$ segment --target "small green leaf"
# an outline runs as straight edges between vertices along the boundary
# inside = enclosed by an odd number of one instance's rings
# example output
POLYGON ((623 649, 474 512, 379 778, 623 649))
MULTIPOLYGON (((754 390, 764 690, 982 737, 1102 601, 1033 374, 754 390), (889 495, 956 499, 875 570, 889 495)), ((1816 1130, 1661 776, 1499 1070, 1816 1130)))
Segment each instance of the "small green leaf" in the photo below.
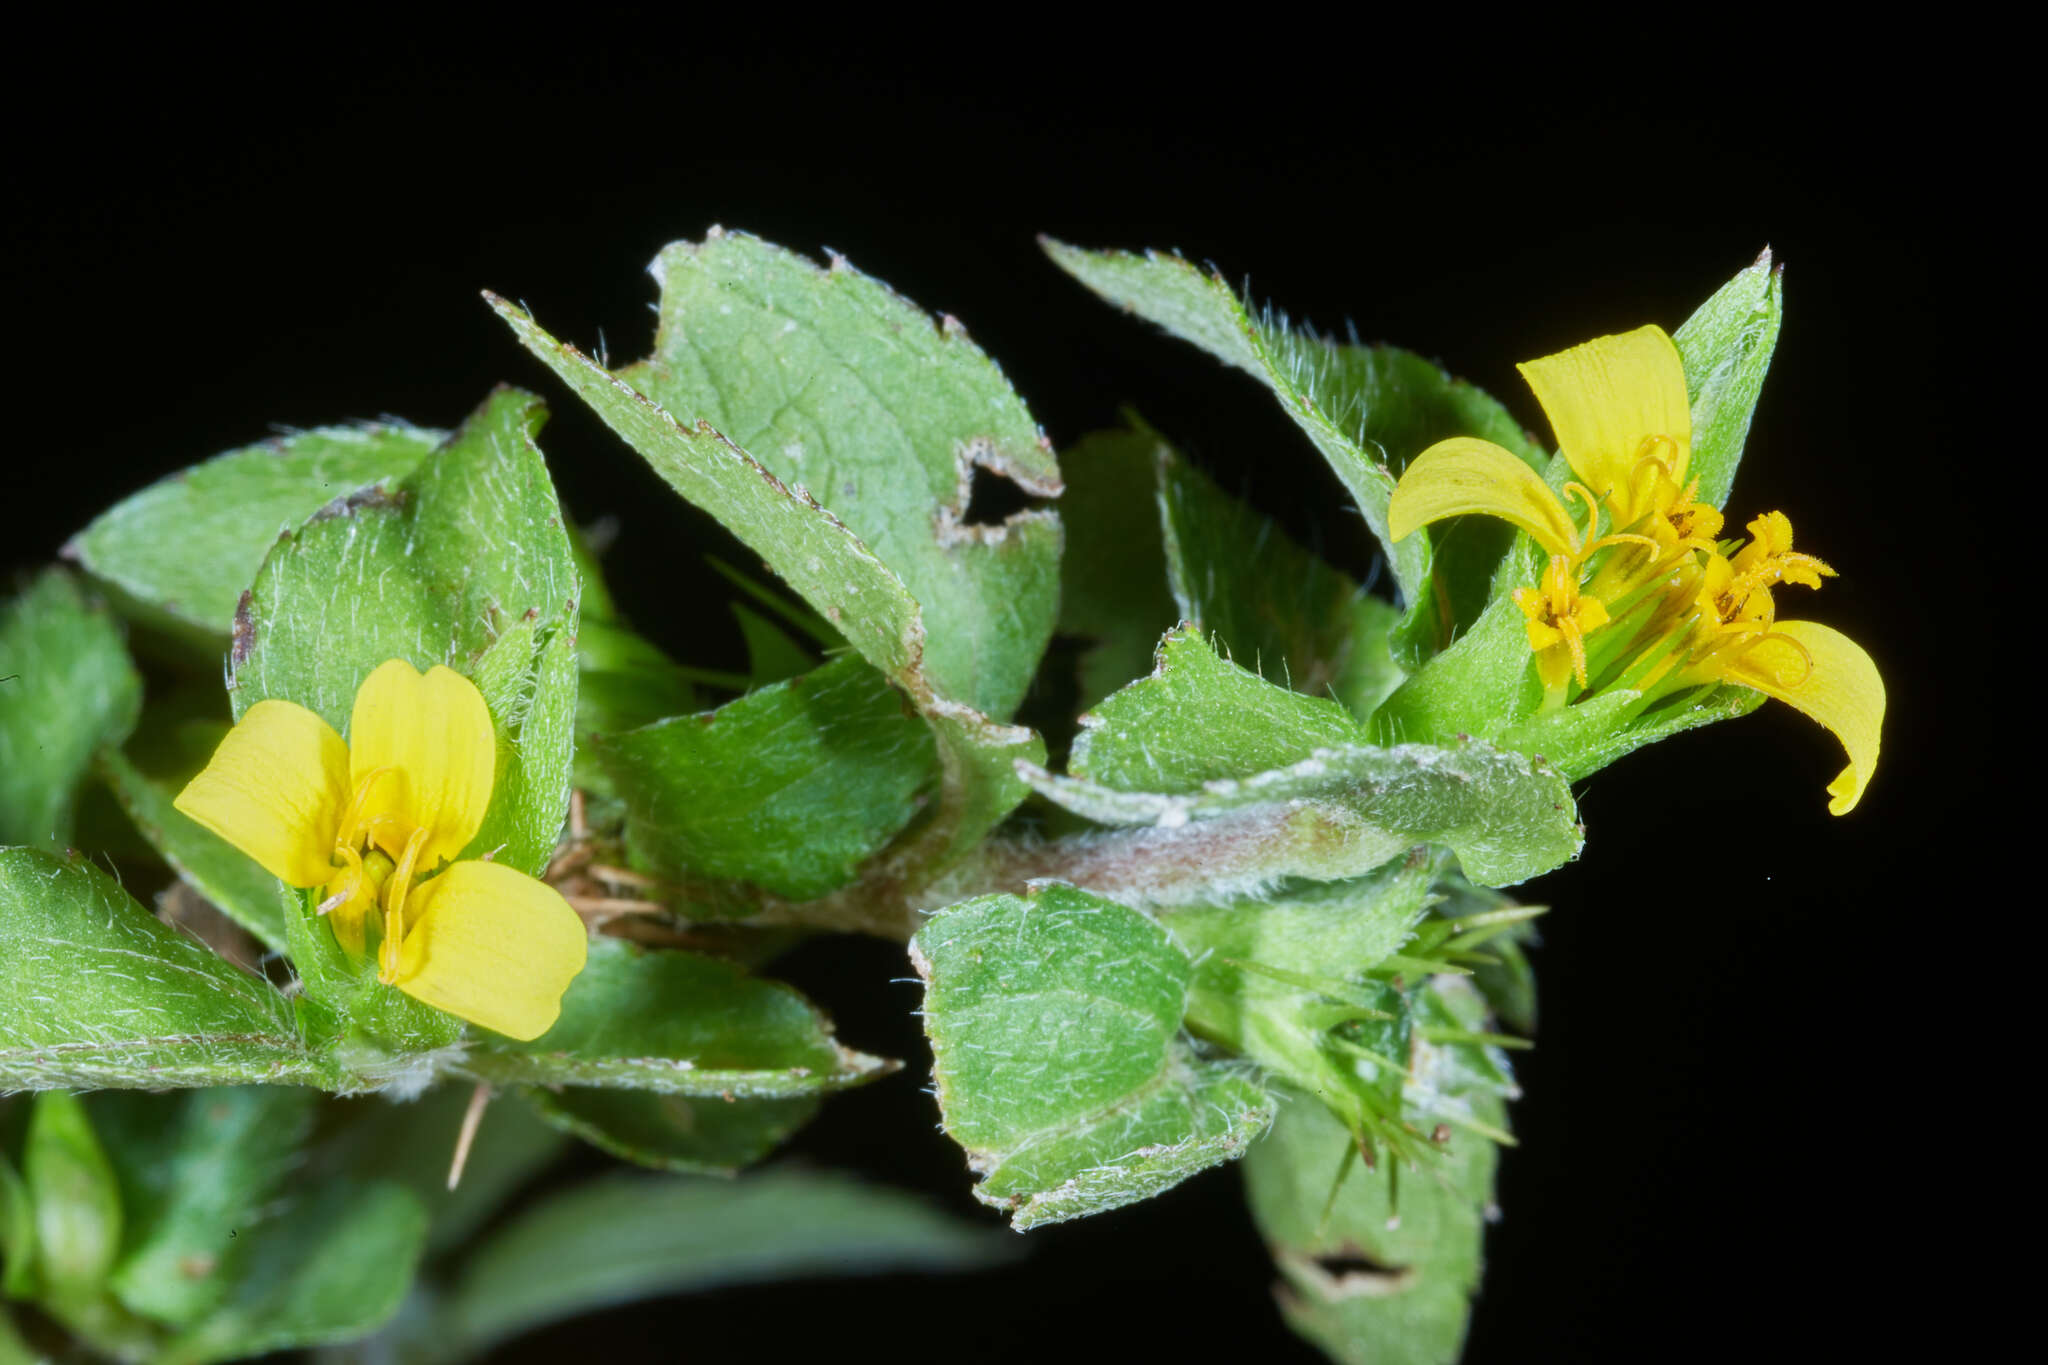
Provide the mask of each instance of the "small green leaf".
POLYGON ((558 1090, 530 1089, 525 1094, 545 1121, 611 1155, 650 1169, 689 1174, 728 1174, 759 1162, 812 1118, 822 1102, 818 1096, 747 1100, 564 1086, 558 1090))
POLYGON ((23 1179, 34 1214, 38 1281, 42 1294, 57 1304, 82 1304, 98 1297, 119 1254, 123 1214, 118 1180, 81 1101, 69 1092, 51 1091, 36 1096, 23 1148, 23 1179))
POLYGON ((1450 643, 1489 601, 1492 569, 1509 543, 1508 528, 1482 525, 1422 529, 1396 544, 1388 533, 1387 506, 1400 471, 1429 445, 1452 436, 1474 436, 1504 446, 1540 472, 1548 458, 1496 400, 1413 353, 1386 346, 1340 345, 1290 326, 1282 315, 1253 316, 1218 273, 1201 271, 1179 256, 1079 249, 1047 238, 1041 242, 1056 263, 1106 300, 1153 322, 1264 383, 1341 479, 1382 546, 1408 608, 1395 653, 1409 667, 1450 643))
POLYGON ((426 1235, 426 1215, 410 1192, 393 1183, 330 1180, 296 1192, 246 1235, 251 1243, 239 1261, 243 1269, 219 1307, 168 1343, 157 1359, 161 1365, 196 1365, 353 1339, 379 1327, 394 1314, 410 1286, 426 1235))
POLYGON ((1344 708, 1326 699, 1301 695, 1220 657, 1199 629, 1184 626, 1168 634, 1160 643, 1154 673, 1109 697, 1084 717, 1068 763, 1071 776, 1121 790, 1191 794, 1208 781, 1240 777, 1294 763, 1317 749, 1363 743, 1367 734, 1344 708))
POLYGON ((141 683, 129 659, 120 628, 106 611, 89 603, 70 573, 47 570, 21 596, 0 607, 0 842, 62 852, 71 839, 78 789, 98 748, 119 743, 134 725, 140 707, 141 683))
POLYGON ((851 880, 859 864, 885 847, 912 819, 937 772, 931 734, 882 675, 864 661, 850 656, 793 679, 762 688, 715 710, 593 740, 595 759, 628 809, 627 841, 637 861, 666 877, 740 881, 793 901, 820 897, 851 880))
POLYGON ((216 1306, 243 1272, 254 1239, 244 1234, 262 1219, 265 1207, 300 1160, 299 1145, 310 1125, 315 1094, 299 1088, 237 1087, 199 1090, 173 1097, 111 1092, 94 1096, 88 1106, 121 1180, 127 1223, 120 1261, 111 1278, 111 1288, 129 1310, 164 1323, 185 1327, 216 1306))
POLYGON ((1085 710, 1151 668, 1153 642, 1179 619, 1168 581, 1157 496, 1157 463, 1170 447, 1152 431, 1135 424, 1129 429, 1100 431, 1087 435, 1060 455, 1067 486, 1059 502, 1068 544, 1061 565, 1060 632, 1089 641, 1079 663, 1080 705, 1085 710))
POLYGON ((827 1174, 780 1171, 728 1182, 696 1178, 616 1174, 559 1192, 499 1230, 465 1262, 462 1275, 436 1314, 408 1337, 423 1365, 446 1365, 478 1356, 493 1344, 543 1324, 610 1305, 664 1295, 793 1278, 974 1269, 1004 1260, 1008 1247, 991 1233, 944 1217, 906 1195, 827 1174))
POLYGON ((984 1178, 974 1191, 980 1201, 1010 1211, 1017 1229, 1090 1214, 1153 1196, 1207 1167, 1236 1158, 1271 1120, 1271 1098, 1240 1069, 1199 1058, 1180 1034, 1190 974, 1189 960, 1159 925, 1136 910, 1054 883, 1025 896, 993 895, 957 904, 933 917, 913 940, 912 959, 927 988, 923 1018, 934 1049, 937 1091, 947 1131, 966 1149, 970 1166, 984 1178))
POLYGON ((174 808, 174 790, 147 778, 118 750, 108 749, 100 755, 101 770, 120 803, 145 838, 182 878, 272 951, 283 952, 286 946, 284 905, 278 881, 246 855, 174 808))
POLYGON ((155 613, 222 638, 233 629, 238 601, 280 533, 296 528, 323 505, 379 480, 404 478, 444 438, 444 433, 397 424, 322 428, 300 432, 223 454, 170 476, 128 498, 101 515, 66 547, 66 555, 155 613))
POLYGON ((1782 276, 1767 247, 1754 264, 1742 271, 1698 309, 1672 336, 1684 364, 1692 414, 1691 474, 1699 479, 1701 500, 1720 508, 1728 498, 1782 321, 1782 276))
POLYGON ((1404 676, 1390 654, 1390 637, 1400 616, 1391 605, 1366 593, 1357 583, 1292 541, 1272 521, 1226 492, 1167 450, 1158 461, 1159 497, 1171 583, 1180 616, 1211 635, 1232 658, 1249 664, 1262 676, 1310 696, 1335 698, 1355 715, 1369 715, 1404 676))
POLYGON ((791 987, 753 978, 729 962, 688 952, 646 950, 616 939, 593 940, 589 960, 564 997, 561 1017, 547 1033, 530 1043, 480 1039, 463 1069, 494 1084, 567 1085, 610 1087, 689 1095, 790 1098, 843 1088, 886 1075, 894 1064, 844 1048, 833 1038, 826 1020, 791 987))
POLYGON ((115 1087, 154 1089, 226 1083, 312 1083, 317 1076, 288 1005, 268 983, 241 972, 150 915, 95 866, 25 849, 0 849, 0 938, 8 947, 0 962, 0 1090, 115 1087))
MULTIPOLYGON (((1280 1302, 1290 1327, 1344 1365, 1455 1365, 1464 1339, 1471 1296, 1478 1286, 1483 1232, 1497 1158, 1494 1144, 1473 1133, 1454 1133, 1447 1151, 1418 1170, 1400 1169, 1396 1196, 1390 1160, 1371 1170, 1355 1159, 1352 1136, 1329 1110, 1304 1093, 1288 1089, 1271 1135, 1251 1151, 1244 1166, 1250 1208, 1281 1272, 1280 1302)), ((1497 1099, 1484 1108, 1491 1122, 1503 1121, 1497 1099)))

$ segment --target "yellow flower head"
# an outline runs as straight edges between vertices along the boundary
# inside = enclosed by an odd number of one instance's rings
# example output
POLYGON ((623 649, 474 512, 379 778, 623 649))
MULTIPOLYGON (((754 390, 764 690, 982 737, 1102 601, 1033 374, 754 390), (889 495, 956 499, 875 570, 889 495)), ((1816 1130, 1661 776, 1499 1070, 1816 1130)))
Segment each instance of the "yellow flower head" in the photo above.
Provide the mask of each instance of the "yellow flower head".
POLYGON ((1816 588, 1835 571, 1814 556, 1793 551, 1790 519, 1775 511, 1749 522, 1750 539, 1729 559, 1718 550, 1723 514, 1698 500, 1698 480, 1689 480, 1692 426, 1682 358, 1663 330, 1648 325, 1623 335, 1603 337, 1519 367, 1549 419, 1575 479, 1563 486, 1582 511, 1576 517, 1543 479, 1513 454, 1489 442, 1459 437, 1436 444, 1411 461, 1390 499, 1388 521, 1394 540, 1445 517, 1478 513, 1505 519, 1527 532, 1549 555, 1540 585, 1515 591, 1550 707, 1568 704, 1572 681, 1584 692, 1625 684, 1649 698, 1683 687, 1729 681, 1754 688, 1799 709, 1837 734, 1851 761, 1829 788, 1836 815, 1852 810, 1875 769, 1884 707, 1884 685, 1868 655, 1843 635, 1813 623, 1778 621, 1771 587, 1782 582, 1816 588))
POLYGON ((472 682, 442 665, 422 674, 401 659, 379 665, 359 686, 345 742, 319 715, 288 701, 264 700, 252 706, 174 803, 177 809, 231 843, 290 886, 323 889, 322 907, 342 948, 359 955, 366 950, 366 929, 380 910, 379 980, 436 1007, 515 1039, 530 1040, 545 1032, 558 1017, 561 995, 586 962, 587 936, 581 921, 554 888, 515 869, 486 860, 454 861, 480 830, 495 786, 495 736, 486 704, 472 682))

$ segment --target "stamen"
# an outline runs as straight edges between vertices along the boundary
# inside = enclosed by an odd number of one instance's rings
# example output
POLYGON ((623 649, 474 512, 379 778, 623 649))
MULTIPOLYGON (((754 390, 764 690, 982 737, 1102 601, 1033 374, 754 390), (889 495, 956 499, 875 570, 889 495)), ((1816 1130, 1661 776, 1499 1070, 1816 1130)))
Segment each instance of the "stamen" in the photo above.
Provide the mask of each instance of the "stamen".
POLYGON ((346 844, 337 844, 332 855, 346 864, 347 882, 344 889, 331 895, 317 906, 317 913, 323 916, 348 903, 360 890, 364 874, 363 862, 359 853, 352 847, 346 844))
POLYGON ((353 847, 363 843, 362 816, 372 790, 380 778, 397 771, 396 765, 384 765, 369 771, 357 786, 337 833, 337 842, 353 847))
POLYGON ((401 943, 404 935, 404 904, 410 889, 418 857, 427 843, 429 831, 423 828, 413 830, 406 843, 403 852, 384 888, 384 899, 386 914, 384 941, 380 947, 380 982, 387 985, 396 984, 399 967, 401 943))

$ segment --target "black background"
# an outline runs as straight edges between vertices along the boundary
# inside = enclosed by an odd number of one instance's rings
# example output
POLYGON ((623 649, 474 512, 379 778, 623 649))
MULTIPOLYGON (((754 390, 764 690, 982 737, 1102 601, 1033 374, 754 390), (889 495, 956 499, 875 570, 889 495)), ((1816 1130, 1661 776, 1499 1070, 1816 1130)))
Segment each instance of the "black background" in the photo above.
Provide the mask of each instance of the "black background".
MULTIPOLYGON (((1945 1220, 1943 1053, 1925 1047, 1953 1026, 1925 957, 1961 929, 1921 880, 1943 848, 1944 806, 1969 787, 1937 708, 1968 699, 1979 664, 1953 668, 1957 640, 1982 640, 1951 574, 1980 564, 1956 473, 1967 455, 1942 386, 1951 319, 1942 208, 1962 201, 1958 125, 1871 70, 1741 47, 1670 67, 1451 50, 1340 68, 1311 32, 1273 64, 1238 70, 1221 34, 1206 61, 1178 66, 1144 45, 990 63, 987 54, 765 57, 695 41, 649 43, 624 24, 604 57, 570 56, 537 32, 499 53, 385 50, 312 62, 302 52, 201 69, 183 59, 82 67, 62 98, 13 109, 7 322, 16 339, 3 521, 9 566, 33 566, 110 501, 172 469, 287 426, 391 415, 448 427, 502 379, 538 389, 557 411, 542 439, 572 512, 622 518, 611 578, 629 616, 685 661, 730 667, 739 644, 698 554, 719 541, 521 351, 476 296, 483 287, 526 301, 556 335, 636 356, 652 332, 645 264, 663 242, 724 223, 812 252, 829 245, 927 307, 961 317, 1061 445, 1133 404, 1222 480, 1356 574, 1370 569, 1370 541, 1311 448, 1255 384, 1098 303, 1039 256, 1038 231, 1087 245, 1180 247, 1309 321, 1432 354, 1541 427, 1512 363, 1647 320, 1673 326, 1768 242, 1787 269, 1787 320, 1731 506, 1731 524, 1779 507, 1842 575, 1797 612, 1836 624, 1870 649, 1891 688, 1884 759, 1859 812, 1832 820, 1822 790, 1842 760, 1830 737, 1782 707, 1645 751, 1583 785, 1586 857, 1524 893, 1546 902, 1541 1045, 1527 1058, 1469 1361, 1802 1357, 1901 1331, 1887 1287, 1924 1278, 1925 1227, 1945 1220)), ((503 1350, 502 1360, 728 1358, 797 1360, 869 1350, 907 1360, 1314 1359, 1280 1325, 1234 1171, 1217 1170, 1138 1208, 1030 1234, 1018 1266, 973 1277, 774 1287, 639 1307, 556 1327, 503 1350)), ((852 1166, 980 1219, 958 1152, 937 1131, 900 951, 873 942, 806 947, 786 968, 830 1007, 853 1045, 911 1059, 905 1075, 834 1101, 791 1159, 852 1166)))

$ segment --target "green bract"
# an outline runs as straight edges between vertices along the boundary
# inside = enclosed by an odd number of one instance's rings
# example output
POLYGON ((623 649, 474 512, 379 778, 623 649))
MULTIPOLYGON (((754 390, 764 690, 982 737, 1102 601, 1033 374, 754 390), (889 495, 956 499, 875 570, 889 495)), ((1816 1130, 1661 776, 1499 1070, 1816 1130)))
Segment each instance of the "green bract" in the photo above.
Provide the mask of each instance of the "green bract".
MULTIPOLYGON (((0 1092, 38 1092, 0 1110, 0 1295, 91 1350, 117 1358, 202 1362, 326 1344, 405 1362, 460 1362, 538 1324, 635 1297, 796 1275, 989 1264, 999 1243, 894 1193, 794 1170, 708 1182, 764 1161, 838 1092, 895 1071, 771 973, 785 949, 835 930, 908 944, 942 1119, 983 1201, 1019 1230, 1131 1204, 1240 1157, 1290 1325, 1339 1361, 1451 1362, 1461 1348, 1513 1081, 1506 1057, 1536 1025, 1530 908, 1499 892, 1578 857, 1584 841, 1570 785, 1647 742, 1755 707, 1760 694, 1725 684, 1548 704, 1517 600, 1546 562, 1528 534, 1468 516, 1391 538, 1389 503, 1404 468, 1440 439, 1479 438, 1561 489, 1570 471, 1490 397, 1409 351, 1328 341, 1254 307, 1180 257, 1046 246, 1069 274, 1268 388, 1382 543, 1397 600, 1367 593, 1370 565, 1330 565, 1220 486, 1134 415, 1056 455, 1019 395, 968 335, 849 266, 717 230, 659 254, 659 326, 648 359, 611 371, 492 296, 512 336, 501 361, 592 410, 668 486, 759 557, 723 575, 746 658, 673 657, 627 625, 625 604, 659 608, 668 584, 614 582, 560 503, 539 443, 543 399, 501 386, 451 433, 398 424, 312 429, 195 464, 107 509, 0 616, 0 1092), (344 731, 362 679, 393 658, 469 678, 487 708, 496 748, 482 827, 461 857, 545 880, 593 933, 552 1028, 518 1043, 385 985, 374 958, 340 946, 325 888, 291 888, 173 802, 261 701, 291 702, 344 731), (575 1140, 651 1172, 583 1181, 497 1216, 575 1140), (970 510, 994 480, 1020 509, 997 521, 970 510)), ((1781 322, 1779 279, 1766 256, 1677 328, 1701 500, 1726 499, 1781 322)), ((0 1307, 0 1360, 31 1349, 0 1307)))

